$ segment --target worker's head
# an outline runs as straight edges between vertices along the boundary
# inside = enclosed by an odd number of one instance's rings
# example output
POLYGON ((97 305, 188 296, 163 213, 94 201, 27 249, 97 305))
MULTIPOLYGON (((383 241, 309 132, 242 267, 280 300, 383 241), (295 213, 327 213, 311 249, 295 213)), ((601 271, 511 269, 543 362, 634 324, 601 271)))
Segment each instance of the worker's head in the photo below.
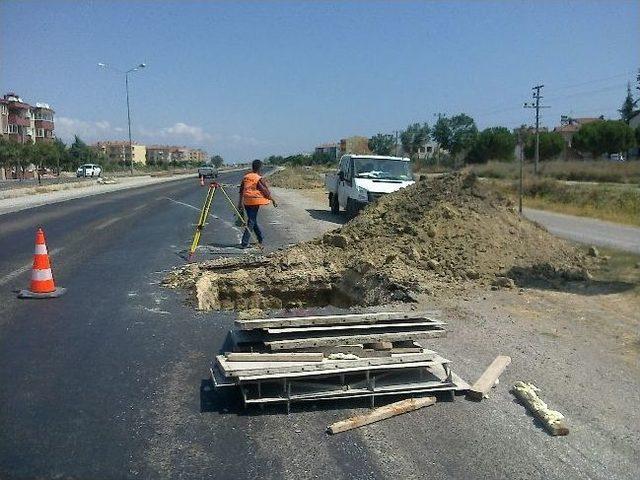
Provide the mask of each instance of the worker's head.
POLYGON ((262 161, 258 159, 254 159, 252 163, 252 171, 256 173, 258 173, 261 169, 262 165, 262 161))

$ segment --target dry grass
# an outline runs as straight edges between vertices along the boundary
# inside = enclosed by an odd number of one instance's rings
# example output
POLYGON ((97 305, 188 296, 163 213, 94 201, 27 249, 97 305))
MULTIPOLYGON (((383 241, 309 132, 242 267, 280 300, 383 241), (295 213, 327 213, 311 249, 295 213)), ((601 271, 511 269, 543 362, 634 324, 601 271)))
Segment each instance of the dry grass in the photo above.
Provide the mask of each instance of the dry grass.
MULTIPOLYGON (((640 184, 640 161, 616 162, 602 160, 598 161, 548 161, 540 163, 540 177, 552 178, 559 180, 586 182, 613 183, 635 183, 640 184)), ((519 162, 489 162, 483 165, 476 165, 470 168, 479 176, 491 178, 506 179, 519 179, 519 162)), ((533 167, 532 163, 526 163, 524 170, 525 177, 533 176, 533 167)))
POLYGON ((336 170, 334 166, 294 166, 285 168, 268 177, 268 184, 274 187, 296 189, 311 189, 324 188, 324 179, 325 173, 336 170))
MULTIPOLYGON (((569 184, 555 180, 547 179, 527 179, 523 184, 524 204, 528 207, 549 210, 573 215, 589 217, 620 223, 635 225, 640 225, 640 188, 631 185, 581 184, 569 184)), ((494 180, 490 180, 495 188, 514 198, 518 196, 518 181, 494 180)))

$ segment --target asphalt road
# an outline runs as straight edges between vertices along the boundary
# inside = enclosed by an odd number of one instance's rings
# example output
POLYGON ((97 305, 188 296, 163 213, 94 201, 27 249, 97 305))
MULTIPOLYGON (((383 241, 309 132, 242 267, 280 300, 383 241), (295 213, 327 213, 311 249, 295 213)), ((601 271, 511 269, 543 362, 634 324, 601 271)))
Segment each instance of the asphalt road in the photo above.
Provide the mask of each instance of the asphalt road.
MULTIPOLYGON (((89 197, 0 216, 0 386, 0 478, 117 478, 136 477, 157 478, 166 474, 165 462, 183 438, 204 432, 165 432, 186 427, 170 414, 180 415, 183 408, 199 416, 201 382, 206 376, 208 365, 231 323, 224 315, 203 316, 186 306, 179 294, 158 286, 165 270, 185 261, 178 255, 188 246, 205 192, 194 179, 89 197), (57 285, 69 289, 64 298, 42 301, 18 301, 12 291, 28 285, 36 226, 40 225, 45 229, 57 285), (171 382, 180 384, 186 404, 168 406, 162 393, 169 391, 171 382), (178 373, 170 369, 188 362, 189 367, 178 373)), ((248 454, 252 451, 242 432, 225 431, 211 447, 217 456, 248 454)), ((232 245, 237 241, 237 231, 230 227, 232 216, 226 207, 221 221, 209 226, 202 240, 232 245)), ((239 183, 240 171, 221 176, 222 181, 239 183)), ((231 462, 225 471, 231 477, 245 468, 231 462)), ((269 228, 265 226, 267 241, 282 242, 269 228)), ((217 196, 212 213, 222 212, 222 198, 217 196)), ((189 463, 186 459, 181 473, 189 472, 189 463)), ((220 472, 218 464, 210 472, 220 472)))
POLYGON ((525 208, 523 213, 526 217, 543 225, 552 233, 560 237, 585 244, 608 247, 633 253, 640 254, 640 228, 608 222, 592 218, 575 216, 546 211, 525 208))

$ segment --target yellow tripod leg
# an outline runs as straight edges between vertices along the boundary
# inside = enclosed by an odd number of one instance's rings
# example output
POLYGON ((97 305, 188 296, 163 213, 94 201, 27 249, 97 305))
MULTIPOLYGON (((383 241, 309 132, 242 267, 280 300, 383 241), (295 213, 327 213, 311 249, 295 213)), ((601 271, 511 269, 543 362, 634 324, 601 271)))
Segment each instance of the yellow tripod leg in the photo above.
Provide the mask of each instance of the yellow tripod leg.
POLYGON ((216 186, 212 185, 209 188, 205 201, 201 210, 199 219, 196 228, 191 246, 189 252, 189 259, 191 259, 200 242, 201 233, 204 228, 207 219, 209 215, 210 208, 216 191, 216 186))

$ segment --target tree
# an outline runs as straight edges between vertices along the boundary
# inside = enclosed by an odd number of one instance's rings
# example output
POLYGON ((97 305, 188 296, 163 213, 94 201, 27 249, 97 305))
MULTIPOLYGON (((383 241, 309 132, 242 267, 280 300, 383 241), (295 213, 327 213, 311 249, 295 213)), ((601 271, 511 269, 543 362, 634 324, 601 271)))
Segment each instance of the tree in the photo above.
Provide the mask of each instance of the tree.
POLYGON ((638 125, 635 130, 636 143, 639 145, 640 145, 640 125, 638 125))
POLYGON ((455 156, 464 151, 469 149, 475 142, 478 132, 475 122, 471 117, 463 113, 460 113, 449 118, 443 115, 439 116, 434 128, 433 137, 441 146, 455 156))
POLYGON ((573 147, 582 152, 588 152, 592 154, 594 158, 606 153, 608 154, 622 152, 631 148, 635 144, 634 131, 624 121, 607 120, 594 122, 583 125, 573 137, 572 143, 573 147))
POLYGON ((224 161, 223 157, 219 155, 215 154, 217 155, 213 155, 210 159, 210 163, 213 165, 217 168, 221 167, 223 165, 224 161))
MULTIPOLYGON (((539 156, 540 160, 546 160, 551 159, 559 155, 565 149, 565 142, 561 134, 557 132, 545 132, 543 131, 539 133, 539 156)), ((524 141, 524 154, 527 159, 533 159, 535 155, 535 145, 536 139, 535 135, 527 135, 524 141)))
POLYGON ((631 90, 631 86, 630 83, 627 83, 627 94, 625 99, 621 107, 618 111, 620 114, 623 121, 628 124, 631 119, 634 115, 634 109, 638 102, 637 100, 634 101, 631 90))
POLYGON ((383 155, 389 155, 393 152, 395 144, 395 140, 393 135, 387 134, 378 133, 369 139, 368 143, 368 147, 374 154, 383 155))
POLYGON ((409 124, 406 130, 400 134, 400 140, 404 151, 411 156, 415 155, 419 150, 422 147, 427 143, 430 137, 430 128, 427 123, 420 124, 420 123, 409 124))
POLYGON ((467 155, 467 162, 472 163, 485 163, 489 160, 513 161, 514 152, 516 141, 514 136, 508 128, 504 127, 492 127, 484 130, 480 133, 469 151, 467 155))

